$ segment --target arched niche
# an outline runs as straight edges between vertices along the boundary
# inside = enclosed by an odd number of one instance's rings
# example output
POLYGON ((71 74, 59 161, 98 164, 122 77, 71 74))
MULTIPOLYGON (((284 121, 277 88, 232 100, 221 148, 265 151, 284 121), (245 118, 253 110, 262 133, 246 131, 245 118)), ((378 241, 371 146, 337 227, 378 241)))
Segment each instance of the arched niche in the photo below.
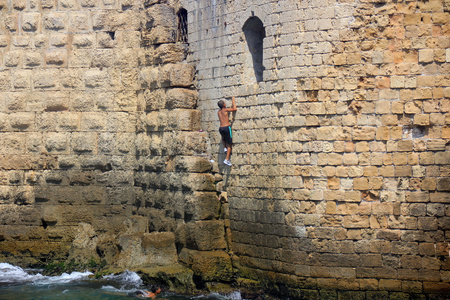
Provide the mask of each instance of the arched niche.
POLYGON ((242 27, 249 50, 252 56, 254 73, 255 73, 256 81, 259 82, 263 80, 263 73, 264 69, 263 62, 263 40, 266 35, 264 26, 261 20, 257 16, 253 16, 248 18, 242 27))

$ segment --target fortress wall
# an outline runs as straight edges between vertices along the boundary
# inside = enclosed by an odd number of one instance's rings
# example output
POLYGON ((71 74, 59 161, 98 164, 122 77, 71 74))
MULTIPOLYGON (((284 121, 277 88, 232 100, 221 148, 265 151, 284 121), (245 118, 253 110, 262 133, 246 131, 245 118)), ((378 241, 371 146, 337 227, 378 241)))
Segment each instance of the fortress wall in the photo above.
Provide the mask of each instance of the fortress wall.
POLYGON ((327 295, 336 296, 335 290, 349 290, 348 296, 387 295, 391 293, 449 293, 449 229, 450 224, 449 137, 449 70, 449 4, 443 0, 433 1, 218 1, 212 1, 189 1, 190 47, 198 71, 199 107, 202 111, 202 129, 207 131, 211 139, 212 154, 224 174, 229 199, 233 240, 232 249, 239 258, 240 276, 261 280, 278 293, 298 297, 327 295), (225 167, 218 132, 217 101, 226 97, 229 106, 231 95, 237 98, 238 111, 233 116, 234 143, 231 168, 225 167), (252 16, 258 17, 264 25, 262 81, 258 79, 243 27, 252 16))
POLYGON ((130 212, 135 199, 134 172, 136 165, 136 130, 141 127, 141 115, 145 108, 140 93, 139 71, 140 31, 140 11, 130 3, 111 1, 1 1, 0 6, 0 132, 1 221, 2 251, 5 255, 14 254, 17 258, 41 256, 49 260, 66 255, 80 222, 89 223, 100 232, 115 231, 130 212))
POLYGON ((2 261, 27 265, 61 259, 104 259, 120 268, 172 265, 180 261, 204 280, 232 280, 231 256, 242 277, 261 280, 269 290, 291 297, 385 296, 389 293, 441 294, 449 291, 449 109, 449 7, 445 1, 222 1, 69 1, 0 1, 0 245, 2 261), (221 98, 236 96, 239 109, 233 116, 234 141, 233 168, 223 167, 215 103, 221 98), (189 33, 187 43, 177 41, 176 13, 183 6, 188 12, 189 33), (263 24, 265 36, 260 49, 257 20, 263 24), (229 249, 230 227, 234 241, 229 249), (227 191, 219 201, 217 191, 227 191), (220 162, 211 167, 210 159, 220 162), (227 221, 229 204, 231 221, 227 221))
POLYGON ((102 260, 109 266, 132 269, 154 266, 175 266, 180 258, 186 265, 194 266, 196 273, 209 272, 209 280, 218 277, 229 280, 232 270, 225 240, 224 207, 219 201, 214 183, 221 180, 210 173, 212 168, 208 158, 209 141, 205 132, 199 132, 201 112, 197 110, 197 93, 194 87, 195 66, 186 63, 187 44, 178 40, 178 21, 176 12, 181 8, 177 1, 169 4, 158 1, 0 1, 0 261, 26 266, 72 259, 81 262, 102 260), (220 262, 225 261, 219 272, 197 260, 206 258, 220 262))

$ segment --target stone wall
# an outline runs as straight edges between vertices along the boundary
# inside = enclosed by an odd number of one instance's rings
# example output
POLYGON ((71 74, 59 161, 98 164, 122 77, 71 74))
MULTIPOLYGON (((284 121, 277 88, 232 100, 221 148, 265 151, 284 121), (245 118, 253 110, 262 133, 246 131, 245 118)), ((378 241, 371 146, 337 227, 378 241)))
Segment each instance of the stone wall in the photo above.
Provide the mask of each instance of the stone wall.
POLYGON ((50 260, 66 256, 80 223, 91 224, 97 232, 117 231, 119 225, 131 214, 135 191, 133 174, 136 167, 136 130, 143 127, 141 116, 144 110, 144 103, 140 93, 139 70, 140 28, 139 11, 131 6, 127 9, 114 1, 1 1, 0 6, 0 65, 1 161, 0 165, 1 183, 1 225, 2 255, 31 261, 50 260))
POLYGON ((268 1, 191 1, 70 1, 0 1, 0 260, 27 266, 67 259, 105 261, 113 267, 148 270, 183 265, 191 270, 173 268, 165 272, 187 272, 185 285, 193 284, 191 279, 233 281, 236 268, 242 278, 258 280, 269 291, 291 298, 406 297, 412 294, 445 294, 450 290, 449 230, 450 226, 449 131, 449 4, 443 0, 417 1, 268 1), (239 109, 233 116, 234 144, 231 169, 220 163, 224 158, 217 129, 217 100, 236 96, 239 109), (180 8, 187 9, 188 36, 180 38, 180 8))
POLYGON ((219 279, 228 280, 233 276, 226 237, 227 226, 224 221, 227 204, 219 199, 215 184, 221 180, 220 175, 214 176, 208 156, 210 146, 206 133, 200 131, 200 112, 197 108, 197 92, 194 86, 195 66, 187 63, 188 45, 181 40, 177 13, 182 6, 177 1, 71 1, 0 1, 0 260, 21 265, 36 265, 71 259, 79 263, 94 262, 112 267, 134 269, 168 267, 173 274, 179 261, 194 270, 185 284, 192 284, 192 274, 207 280, 219 279))
POLYGON ((450 210, 449 202, 450 76, 449 4, 444 0, 416 1, 342 1, 330 0, 292 1, 189 1, 191 61, 198 66, 199 107, 202 112, 202 128, 210 134, 213 158, 220 162, 224 160, 218 132, 217 100, 236 96, 238 110, 233 116, 234 144, 231 168, 219 165, 225 176, 230 205, 231 225, 233 236, 232 249, 238 257, 241 276, 266 282, 268 288, 287 296, 311 299, 323 297, 387 297, 390 292, 396 297, 409 297, 408 293, 441 294, 449 292, 450 260, 449 256, 450 210), (242 26, 256 17, 262 22, 265 32, 263 40, 263 78, 259 81, 254 56, 242 26))

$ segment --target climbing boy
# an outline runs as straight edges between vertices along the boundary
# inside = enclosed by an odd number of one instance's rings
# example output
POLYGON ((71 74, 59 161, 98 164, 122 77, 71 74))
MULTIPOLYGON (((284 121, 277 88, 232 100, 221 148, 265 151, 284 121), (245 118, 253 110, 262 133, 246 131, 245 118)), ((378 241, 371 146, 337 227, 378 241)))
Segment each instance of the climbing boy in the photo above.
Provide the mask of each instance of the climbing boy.
POLYGON ((225 102, 222 100, 218 101, 218 105, 220 109, 218 112, 219 121, 220 121, 219 133, 221 134, 222 140, 224 146, 224 150, 226 153, 226 157, 223 163, 229 166, 233 166, 230 161, 230 157, 232 149, 232 134, 231 125, 229 119, 229 112, 233 112, 237 111, 237 108, 234 97, 232 97, 232 107, 227 109, 225 102))

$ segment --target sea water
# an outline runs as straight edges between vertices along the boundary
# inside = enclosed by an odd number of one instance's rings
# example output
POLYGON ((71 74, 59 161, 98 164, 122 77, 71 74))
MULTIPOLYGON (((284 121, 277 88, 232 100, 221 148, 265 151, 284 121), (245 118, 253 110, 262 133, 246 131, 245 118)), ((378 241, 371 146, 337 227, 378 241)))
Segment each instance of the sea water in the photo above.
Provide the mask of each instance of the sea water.
MULTIPOLYGON (((98 279, 90 278, 91 272, 79 272, 65 273, 59 276, 45 276, 39 273, 38 270, 25 269, 5 263, 0 263, 0 300, 17 300, 34 299, 38 300, 51 299, 78 299, 82 300, 89 299, 130 299, 137 298, 136 293, 150 288, 144 284, 139 275, 133 272, 127 271, 117 275, 108 275, 98 279)), ((168 292, 163 292, 154 299, 181 300, 242 300, 239 292, 235 292, 231 294, 227 295, 212 294, 204 296, 199 296, 191 297, 178 295, 168 292)))

